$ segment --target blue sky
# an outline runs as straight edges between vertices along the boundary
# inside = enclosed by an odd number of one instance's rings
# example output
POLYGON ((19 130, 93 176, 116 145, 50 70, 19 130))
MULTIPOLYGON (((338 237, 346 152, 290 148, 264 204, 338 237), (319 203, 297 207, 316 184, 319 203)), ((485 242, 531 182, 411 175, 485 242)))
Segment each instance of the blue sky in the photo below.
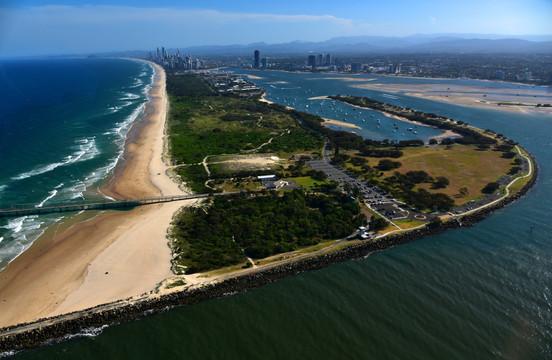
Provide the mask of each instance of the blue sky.
POLYGON ((476 33, 516 35, 521 34, 552 34, 552 0, 464 0, 460 1, 412 0, 375 1, 371 0, 281 0, 277 1, 229 0, 178 1, 170 0, 145 1, 113 0, 76 1, 62 0, 0 0, 0 56, 78 53, 116 50, 149 49, 161 44, 170 47, 202 45, 247 43, 263 41, 271 43, 298 40, 320 41, 339 36, 370 35, 400 36, 424 33, 476 33))

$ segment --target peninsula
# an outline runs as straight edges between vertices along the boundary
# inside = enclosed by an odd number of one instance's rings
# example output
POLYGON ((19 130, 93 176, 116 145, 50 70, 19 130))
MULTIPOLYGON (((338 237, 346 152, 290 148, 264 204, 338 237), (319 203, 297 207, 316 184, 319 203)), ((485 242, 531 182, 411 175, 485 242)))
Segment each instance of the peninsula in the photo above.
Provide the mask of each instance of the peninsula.
POLYGON ((214 195, 202 200, 150 205, 123 212, 84 215, 49 232, 0 274, 0 296, 5 299, 0 321, 0 350, 27 348, 90 327, 131 319, 178 304, 188 304, 261 285, 288 275, 363 255, 453 227, 468 225, 521 196, 530 188, 536 177, 536 167, 531 155, 514 141, 492 131, 480 129, 460 121, 358 97, 332 95, 330 99, 384 112, 400 120, 438 128, 451 136, 431 140, 375 141, 347 131, 334 130, 323 118, 262 100, 263 93, 251 88, 244 79, 213 73, 168 73, 166 83, 171 108, 166 122, 165 72, 156 64, 156 79, 144 118, 134 126, 125 148, 125 158, 102 191, 117 199, 178 194, 189 191, 214 195), (69 259, 60 265, 58 259, 69 259))

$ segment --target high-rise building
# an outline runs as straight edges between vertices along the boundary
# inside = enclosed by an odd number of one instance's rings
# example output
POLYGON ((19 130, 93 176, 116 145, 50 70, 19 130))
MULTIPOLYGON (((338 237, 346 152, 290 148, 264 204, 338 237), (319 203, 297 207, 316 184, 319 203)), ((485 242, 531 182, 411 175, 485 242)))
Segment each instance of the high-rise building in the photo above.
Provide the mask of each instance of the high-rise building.
POLYGON ((260 52, 259 50, 255 50, 254 53, 254 58, 253 67, 258 69, 260 66, 260 52))
POLYGON ((402 70, 402 65, 399 63, 396 68, 395 70, 395 74, 400 74, 402 70))
POLYGON ((267 67, 267 58, 265 57, 261 59, 261 68, 266 69, 267 67))
POLYGON ((362 68, 362 64, 360 63, 352 63, 351 66, 351 72, 357 73, 355 72, 360 72, 362 68))
POLYGON ((309 54, 307 63, 314 71, 316 68, 316 56, 314 55, 310 55, 309 54))
POLYGON ((330 54, 329 53, 325 55, 325 61, 324 65, 329 66, 332 64, 332 59, 330 54))
POLYGON ((323 56, 322 54, 318 54, 317 57, 316 62, 317 66, 321 66, 324 65, 323 62, 323 56))

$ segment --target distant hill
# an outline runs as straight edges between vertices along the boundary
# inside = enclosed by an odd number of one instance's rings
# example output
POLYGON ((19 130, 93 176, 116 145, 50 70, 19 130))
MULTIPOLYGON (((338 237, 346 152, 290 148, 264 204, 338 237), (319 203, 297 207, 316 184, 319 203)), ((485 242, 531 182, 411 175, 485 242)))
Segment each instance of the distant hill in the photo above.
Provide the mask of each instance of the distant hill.
MULTIPOLYGON (((498 35, 466 34, 437 34, 431 35, 419 34, 404 37, 370 36, 361 36, 339 37, 319 42, 297 41, 273 44, 262 43, 205 46, 199 46, 180 48, 181 52, 197 56, 250 56, 254 50, 259 49, 263 56, 303 55, 310 52, 316 53, 327 52, 334 54, 364 54, 433 53, 470 54, 552 54, 552 36, 536 35, 510 37, 498 35)), ((146 54, 146 51, 129 51, 115 55, 139 55, 146 54)))
POLYGON ((324 52, 353 54, 366 53, 484 53, 510 53, 514 54, 527 53, 552 53, 552 37, 541 36, 539 41, 516 38, 466 38, 449 35, 432 36, 424 35, 415 35, 406 37, 360 36, 335 38, 320 42, 312 42, 296 41, 287 43, 273 44, 259 43, 243 45, 205 46, 192 47, 181 49, 186 53, 197 55, 249 55, 253 50, 257 49, 267 55, 303 54, 307 52, 324 52))

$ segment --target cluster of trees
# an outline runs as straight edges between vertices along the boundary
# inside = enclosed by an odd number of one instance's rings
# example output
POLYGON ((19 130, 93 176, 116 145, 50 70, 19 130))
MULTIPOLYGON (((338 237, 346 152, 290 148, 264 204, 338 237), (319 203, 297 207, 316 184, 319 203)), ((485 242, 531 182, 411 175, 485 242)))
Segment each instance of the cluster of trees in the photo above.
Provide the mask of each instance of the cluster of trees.
POLYGON ((438 177, 435 179, 424 171, 410 171, 404 174, 396 172, 391 176, 385 179, 383 184, 386 189, 391 192, 397 197, 401 198, 409 204, 419 209, 446 211, 450 210, 454 205, 454 200, 445 194, 439 193, 432 193, 424 189, 414 189, 417 184, 428 183, 432 184, 432 188, 437 189, 446 187, 449 183, 448 179, 444 177, 438 177))
POLYGON ((218 197, 213 200, 213 204, 205 211, 199 208, 189 208, 176 217, 171 235, 177 264, 185 266, 187 274, 239 263, 244 260, 245 256, 257 259, 307 246, 316 244, 322 240, 343 238, 349 235, 364 222, 364 217, 361 213, 358 204, 348 196, 335 192, 327 194, 308 194, 296 189, 281 196, 274 193, 252 198, 245 195, 230 197, 218 197))
POLYGON ((181 74, 177 75, 173 74, 167 74, 166 84, 167 92, 174 96, 192 96, 190 97, 209 96, 216 95, 216 92, 199 76, 192 74, 181 74))
POLYGON ((499 189, 500 185, 496 182, 490 182, 482 188, 481 192, 485 194, 492 194, 496 192, 499 189))
POLYGON ((399 162, 394 161, 388 159, 384 159, 380 160, 376 168, 382 171, 387 171, 399 168, 402 164, 399 162))
POLYGON ((377 231, 385 228, 388 226, 388 222, 383 218, 382 217, 377 215, 373 215, 370 219, 369 228, 370 231, 377 231))
POLYGON ((446 188, 450 183, 447 177, 441 176, 434 178, 426 172, 422 170, 415 171, 409 171, 403 174, 397 172, 393 175, 392 180, 394 183, 399 184, 403 188, 407 188, 412 189, 416 184, 429 183, 433 189, 439 189, 446 188))
POLYGON ((521 171, 521 167, 517 166, 513 166, 513 168, 512 166, 508 172, 508 175, 514 175, 520 172, 521 171))

